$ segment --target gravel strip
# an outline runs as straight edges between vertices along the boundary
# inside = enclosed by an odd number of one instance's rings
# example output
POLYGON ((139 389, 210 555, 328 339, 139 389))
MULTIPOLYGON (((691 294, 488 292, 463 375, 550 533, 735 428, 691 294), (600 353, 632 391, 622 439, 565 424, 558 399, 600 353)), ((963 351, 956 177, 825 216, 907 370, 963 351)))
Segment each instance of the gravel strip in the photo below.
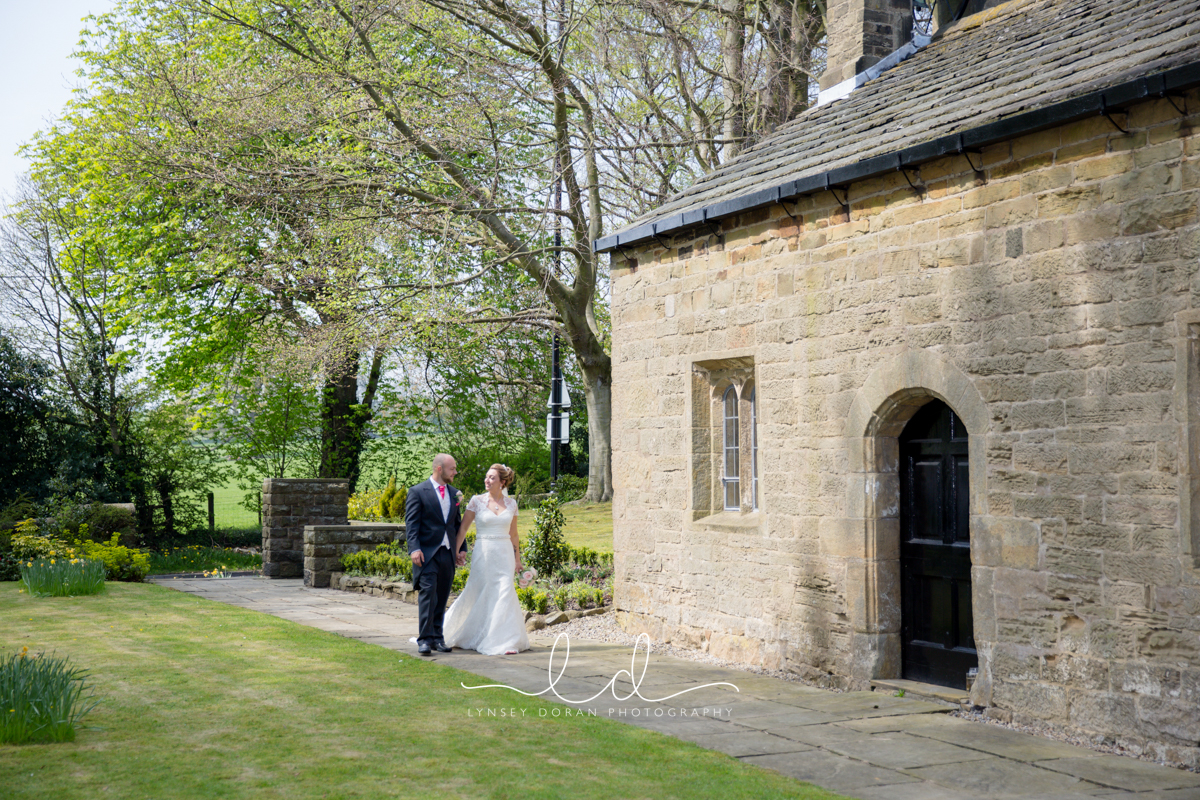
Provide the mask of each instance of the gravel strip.
MULTIPOLYGON (((1170 762, 1159 762, 1152 754, 1141 752, 1101 738, 1051 729, 1005 722, 984 716, 981 710, 959 710, 950 712, 951 716, 982 724, 994 725, 1074 745, 1105 754, 1122 756, 1199 773, 1200 767, 1170 762)), ((583 617, 538 631, 531 635, 552 640, 560 633, 565 633, 573 639, 582 639, 626 646, 632 649, 638 638, 619 628, 612 613, 583 617)), ((702 651, 661 643, 651 642, 652 652, 700 663, 756 674, 811 686, 836 693, 841 690, 820 686, 789 671, 765 669, 741 663, 722 660, 702 651)))

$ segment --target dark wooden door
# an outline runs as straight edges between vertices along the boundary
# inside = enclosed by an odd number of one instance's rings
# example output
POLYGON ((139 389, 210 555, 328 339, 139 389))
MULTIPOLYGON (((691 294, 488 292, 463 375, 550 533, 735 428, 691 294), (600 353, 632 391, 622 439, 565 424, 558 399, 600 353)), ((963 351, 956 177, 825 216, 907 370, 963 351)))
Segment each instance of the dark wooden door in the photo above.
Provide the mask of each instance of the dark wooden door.
POLYGON ((967 671, 977 665, 971 602, 968 448, 968 435, 959 418, 944 402, 931 401, 910 420, 900 436, 902 645, 902 672, 905 679, 963 688, 967 671))

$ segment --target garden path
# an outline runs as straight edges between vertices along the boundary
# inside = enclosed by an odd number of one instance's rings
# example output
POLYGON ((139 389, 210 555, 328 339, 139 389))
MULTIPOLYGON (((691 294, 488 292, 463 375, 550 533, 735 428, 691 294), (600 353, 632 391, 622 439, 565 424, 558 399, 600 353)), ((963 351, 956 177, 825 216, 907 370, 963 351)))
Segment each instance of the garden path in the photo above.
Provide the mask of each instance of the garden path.
MULTIPOLYGON (((628 672, 643 675, 644 657, 633 670, 633 652, 627 647, 576 639, 564 670, 562 643, 556 652, 552 672, 562 676, 554 685, 561 699, 548 692, 542 696, 561 704, 564 714, 587 712, 672 735, 849 796, 866 799, 977 800, 988 798, 1200 800, 1200 775, 1129 758, 1107 755, 1029 734, 947 716, 947 708, 924 701, 871 692, 835 693, 751 673, 652 654, 637 695, 632 695, 628 672)), ((417 606, 386 599, 334 590, 305 588, 300 580, 274 580, 257 577, 174 579, 155 579, 160 585, 271 615, 416 656, 417 606)), ((548 689, 554 636, 532 635, 533 649, 515 656, 487 657, 458 650, 429 659, 529 693, 548 689)), ((465 692, 463 713, 488 716, 522 709, 518 693, 506 709, 481 707, 465 692)))

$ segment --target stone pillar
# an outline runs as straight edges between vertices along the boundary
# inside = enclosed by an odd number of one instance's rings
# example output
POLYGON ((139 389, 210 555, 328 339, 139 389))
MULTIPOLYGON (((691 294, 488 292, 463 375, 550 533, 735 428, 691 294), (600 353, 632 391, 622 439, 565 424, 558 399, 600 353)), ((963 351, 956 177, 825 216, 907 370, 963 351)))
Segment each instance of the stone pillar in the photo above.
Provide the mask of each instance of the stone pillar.
POLYGON ((825 90, 854 77, 904 45, 911 38, 912 12, 910 0, 833 0, 828 5, 827 21, 828 34, 827 69, 819 80, 820 89, 825 90))
POLYGON ((303 576, 303 535, 305 525, 346 525, 348 521, 348 479, 286 479, 270 478, 264 480, 262 492, 263 524, 262 539, 263 575, 272 578, 297 578, 303 576))
POLYGON ((317 588, 329 587, 331 573, 342 570, 340 558, 344 554, 372 549, 378 545, 391 542, 404 537, 405 524, 379 524, 361 525, 306 525, 303 530, 303 569, 304 585, 317 588))

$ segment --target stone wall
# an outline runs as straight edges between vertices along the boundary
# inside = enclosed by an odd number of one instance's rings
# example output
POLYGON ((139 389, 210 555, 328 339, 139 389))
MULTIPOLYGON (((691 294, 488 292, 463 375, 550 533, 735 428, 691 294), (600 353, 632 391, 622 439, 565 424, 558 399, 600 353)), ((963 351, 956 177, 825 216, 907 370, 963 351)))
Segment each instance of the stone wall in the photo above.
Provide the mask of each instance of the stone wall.
POLYGON ((347 525, 348 503, 348 481, 344 479, 286 479, 270 478, 263 481, 262 494, 263 534, 263 576, 275 578, 302 577, 304 569, 304 526, 309 525, 347 525))
POLYGON ((921 404, 938 397, 958 412, 969 432, 973 610, 980 669, 972 700, 1018 722, 1083 731, 1189 763, 1200 761, 1200 570, 1200 501, 1199 305, 1200 93, 1145 103, 1122 118, 1127 134, 1102 116, 923 165, 917 173, 891 175, 744 214, 708 231, 613 256, 613 406, 616 605, 622 624, 745 662, 792 669, 835 685, 859 687, 900 675, 897 436, 921 404), (738 392, 756 391, 760 474, 759 511, 713 513, 700 505, 713 493, 714 401, 730 365, 751 370, 738 392))
POLYGON ((346 554, 374 548, 378 545, 392 542, 404 536, 405 526, 401 524, 358 524, 324 525, 306 525, 303 529, 303 574, 305 586, 323 588, 329 586, 331 573, 342 571, 341 557, 346 554))

